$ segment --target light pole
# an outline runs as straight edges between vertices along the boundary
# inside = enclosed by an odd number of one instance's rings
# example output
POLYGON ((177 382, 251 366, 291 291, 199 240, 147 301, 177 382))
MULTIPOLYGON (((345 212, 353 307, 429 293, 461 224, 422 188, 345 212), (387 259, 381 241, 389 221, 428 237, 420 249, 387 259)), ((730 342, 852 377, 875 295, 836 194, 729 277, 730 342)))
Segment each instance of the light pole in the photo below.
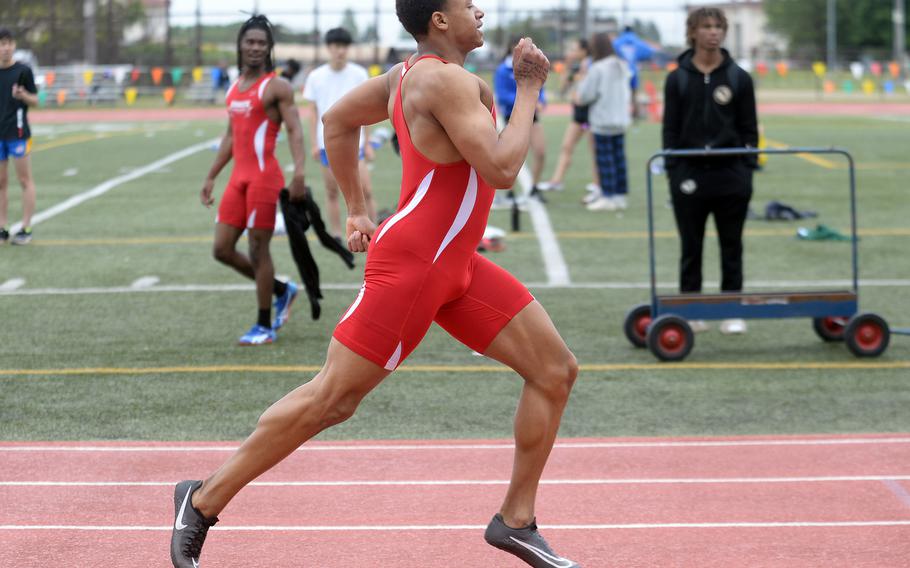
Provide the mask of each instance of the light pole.
POLYGON ((836 48, 837 40, 836 4, 836 0, 827 0, 827 68, 832 71, 836 68, 837 58, 836 48))
POLYGON ((313 29, 313 65, 317 64, 319 60, 320 37, 319 22, 319 4, 318 0, 314 0, 313 5, 314 31, 313 29))
POLYGON ((85 0, 83 3, 83 8, 84 48, 84 56, 86 64, 94 66, 97 62, 97 44, 95 14, 97 6, 96 4, 97 0, 85 0))
POLYGON ((196 6, 195 17, 195 52, 194 56, 195 62, 194 62, 197 67, 202 65, 202 35, 201 12, 201 0, 197 0, 196 6))
POLYGON ((380 58, 380 41, 379 37, 380 23, 380 0, 375 0, 374 5, 374 35, 373 40, 374 44, 373 48, 374 54, 373 53, 374 64, 379 64, 380 58))
POLYGON ((895 0, 894 4, 893 19, 894 34, 893 57, 894 61, 903 67, 907 66, 905 24, 906 20, 906 9, 904 0, 895 0))
POLYGON ((588 23, 589 17, 589 4, 588 0, 579 0, 578 19, 579 38, 587 38, 589 35, 589 27, 588 23))
POLYGON ((172 34, 170 22, 170 16, 171 0, 165 0, 165 55, 165 61, 164 63, 166 67, 170 67, 173 63, 172 34))

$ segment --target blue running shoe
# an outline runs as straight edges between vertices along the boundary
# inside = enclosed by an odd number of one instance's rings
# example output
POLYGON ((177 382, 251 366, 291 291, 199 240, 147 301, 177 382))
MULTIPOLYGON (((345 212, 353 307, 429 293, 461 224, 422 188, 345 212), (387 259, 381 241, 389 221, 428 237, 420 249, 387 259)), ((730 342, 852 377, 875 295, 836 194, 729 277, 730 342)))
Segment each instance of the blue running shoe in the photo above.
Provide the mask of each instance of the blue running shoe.
POLYGON ((253 326, 250 330, 239 339, 239 345, 243 346, 247 346, 268 344, 274 342, 277 338, 276 332, 272 329, 261 326, 257 324, 253 326))
POLYGON ((286 291, 282 296, 276 297, 274 304, 274 310, 276 315, 273 324, 272 329, 276 331, 282 327, 289 319, 291 307, 299 292, 299 286, 289 280, 286 284, 286 291))

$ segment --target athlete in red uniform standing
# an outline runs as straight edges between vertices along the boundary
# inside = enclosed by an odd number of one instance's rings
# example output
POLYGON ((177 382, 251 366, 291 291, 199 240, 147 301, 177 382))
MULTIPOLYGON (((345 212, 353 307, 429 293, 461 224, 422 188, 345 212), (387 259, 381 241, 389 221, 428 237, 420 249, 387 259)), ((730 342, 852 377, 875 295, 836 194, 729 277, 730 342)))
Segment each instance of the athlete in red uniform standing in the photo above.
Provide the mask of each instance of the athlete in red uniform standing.
POLYGON ((228 129, 201 192, 201 202, 207 206, 214 204, 213 191, 215 178, 233 157, 235 165, 218 209, 213 255, 216 259, 256 282, 258 309, 257 323, 238 340, 241 345, 257 345, 274 342, 277 330, 288 320, 291 306, 298 292, 297 284, 275 280, 269 245, 274 228, 279 194, 284 185, 284 177, 280 165, 274 155, 277 137, 283 120, 287 128, 294 165, 294 173, 289 189, 291 200, 304 197, 304 156, 302 128, 290 84, 275 74, 271 56, 274 43, 270 24, 264 16, 254 16, 243 25, 238 35, 238 65, 242 74, 227 92, 226 101, 229 114, 228 129), (248 231, 249 256, 238 252, 235 245, 244 231, 248 231), (275 294, 275 320, 271 319, 271 297, 275 294))
POLYGON ((511 482, 503 504, 486 529, 486 541, 537 568, 578 568, 578 564, 556 554, 536 530, 535 507, 537 489, 577 372, 577 363, 542 307, 515 278, 476 254, 495 189, 511 187, 526 156, 537 98, 549 71, 549 61, 528 38, 521 40, 513 55, 518 92, 510 123, 500 135, 493 121, 493 95, 488 85, 462 68, 466 55, 484 42, 480 29, 483 12, 469 0, 396 0, 399 19, 418 42, 418 53, 411 60, 360 86, 334 105, 324 118, 326 151, 348 205, 347 234, 351 251, 368 251, 364 286, 339 323, 329 345, 326 363, 316 377, 278 401, 262 415, 255 431, 229 460, 205 481, 183 481, 175 487, 175 523, 171 548, 175 567, 194 567, 208 529, 236 492, 322 430, 350 418, 362 399, 409 355, 434 320, 468 346, 515 369, 525 382, 515 419, 516 450, 511 482), (404 167, 399 211, 377 228, 368 218, 357 166, 360 128, 391 117, 400 140, 404 167))

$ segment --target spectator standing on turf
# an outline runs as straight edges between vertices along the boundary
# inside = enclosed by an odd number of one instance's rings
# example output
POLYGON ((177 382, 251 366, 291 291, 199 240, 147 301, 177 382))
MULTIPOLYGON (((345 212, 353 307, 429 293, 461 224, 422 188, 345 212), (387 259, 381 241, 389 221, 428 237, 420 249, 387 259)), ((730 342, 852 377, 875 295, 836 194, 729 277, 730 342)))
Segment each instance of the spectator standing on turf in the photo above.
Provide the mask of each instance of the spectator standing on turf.
MULTIPOLYGON (((511 37, 507 46, 502 62, 497 68, 494 75, 494 94, 497 105, 501 113, 503 123, 508 123, 516 100, 517 84, 514 76, 513 61, 513 52, 521 37, 511 37)), ((546 158, 546 141, 544 132, 539 120, 539 115, 546 105, 545 89, 541 89, 539 94, 537 110, 534 115, 530 141, 530 146, 533 160, 531 169, 532 181, 532 192, 536 189, 540 181, 546 158)))
MULTIPOLYGON (((754 88, 750 75, 736 64, 722 45, 728 26, 724 12, 717 8, 699 8, 690 13, 687 22, 687 41, 690 48, 678 57, 679 67, 667 77, 664 96, 663 145, 665 149, 709 149, 739 147, 756 147, 758 143, 757 115, 754 88)), ((708 216, 713 214, 721 252, 722 292, 740 292, 743 286, 742 235, 752 193, 752 174, 757 164, 755 156, 670 159, 666 161, 673 207, 681 243, 680 286, 681 293, 699 293, 702 288, 702 255, 705 227, 708 216)), ((721 331, 725 333, 745 333, 746 323, 739 319, 722 321, 721 331)), ((691 326, 698 331, 708 329, 704 322, 697 321, 691 326)))
MULTIPOLYGON (((566 62, 568 71, 563 78, 562 93, 568 95, 572 103, 572 119, 565 131, 556 168, 550 180, 541 183, 537 186, 541 191, 562 190, 564 177, 570 165, 575 147, 582 138, 586 138, 593 153, 594 145, 589 126, 589 106, 576 104, 576 94, 578 86, 584 78, 591 63, 589 42, 585 39, 579 39, 567 55, 566 62)), ((593 176, 593 183, 588 184, 589 192, 600 193, 599 175, 596 165, 592 160, 593 176)))
POLYGON ((654 53, 654 49, 648 44, 636 35, 631 26, 626 26, 623 33, 614 40, 613 45, 617 54, 629 64, 632 75, 630 81, 631 92, 633 108, 633 117, 637 118, 641 117, 640 106, 637 99, 637 94, 639 79, 638 65, 641 61, 650 60, 654 53))
MULTIPOLYGON (((327 201, 327 214, 330 230, 340 241, 342 234, 339 185, 331 169, 325 149, 324 134, 322 118, 329 109, 346 94, 369 79, 369 74, 365 68, 348 60, 350 46, 354 43, 351 34, 343 28, 333 28, 326 33, 325 40, 329 55, 329 62, 313 70, 306 79, 303 95, 306 100, 312 102, 315 107, 311 124, 312 156, 321 162, 327 201)), ((367 201, 368 214, 371 219, 376 220, 376 210, 367 162, 373 160, 373 150, 369 143, 366 129, 362 129, 360 141, 360 158, 358 166, 367 201)))
POLYGON ((601 192, 588 199, 587 209, 594 211, 626 210, 628 192, 627 169, 625 153, 625 132, 631 123, 630 108, 631 91, 629 86, 630 72, 628 64, 615 54, 609 35, 605 33, 598 33, 593 37, 592 44, 593 63, 579 88, 577 96, 579 104, 590 105, 589 119, 595 142, 595 154, 600 180, 601 192))
POLYGON ((8 219, 8 199, 9 161, 13 161, 16 174, 22 188, 22 208, 23 214, 21 227, 12 237, 12 245, 24 245, 30 243, 32 236, 31 221, 36 205, 36 191, 31 169, 30 159, 31 135, 27 116, 29 107, 38 105, 37 90, 31 68, 12 59, 17 45, 15 39, 10 29, 0 28, 0 244, 10 241, 10 233, 6 226, 8 219))
POLYGON ((299 288, 292 282, 285 283, 274 278, 274 267, 270 253, 270 243, 275 225, 279 194, 285 183, 283 172, 274 154, 277 138, 283 121, 286 125, 294 166, 293 178, 288 188, 292 199, 299 200, 305 196, 303 134, 291 86, 275 74, 272 57, 274 42, 271 24, 265 16, 257 15, 246 21, 240 29, 237 41, 239 77, 226 94, 229 124, 200 194, 201 202, 208 207, 214 204, 213 190, 216 177, 233 158, 235 165, 218 208, 213 255, 220 262, 255 281, 258 310, 257 323, 238 340, 240 345, 258 345, 272 343, 277 337, 276 332, 288 319, 291 307, 299 288), (237 242, 246 231, 249 248, 248 256, 236 251, 237 242), (271 319, 271 298, 275 295, 275 321, 271 319))

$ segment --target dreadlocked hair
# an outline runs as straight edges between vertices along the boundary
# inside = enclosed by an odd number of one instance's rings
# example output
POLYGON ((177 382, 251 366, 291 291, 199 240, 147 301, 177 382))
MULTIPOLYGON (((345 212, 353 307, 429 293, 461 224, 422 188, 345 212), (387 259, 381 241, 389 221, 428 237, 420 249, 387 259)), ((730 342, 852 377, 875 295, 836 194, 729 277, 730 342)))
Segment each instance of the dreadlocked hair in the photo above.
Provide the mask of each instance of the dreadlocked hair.
POLYGON ((269 50, 266 56, 265 67, 268 72, 274 71, 275 68, 272 55, 275 43, 272 24, 265 15, 257 14, 249 18, 241 27, 238 33, 237 40, 237 63, 238 69, 242 72, 241 42, 246 32, 252 29, 259 29, 264 31, 267 36, 269 50))

